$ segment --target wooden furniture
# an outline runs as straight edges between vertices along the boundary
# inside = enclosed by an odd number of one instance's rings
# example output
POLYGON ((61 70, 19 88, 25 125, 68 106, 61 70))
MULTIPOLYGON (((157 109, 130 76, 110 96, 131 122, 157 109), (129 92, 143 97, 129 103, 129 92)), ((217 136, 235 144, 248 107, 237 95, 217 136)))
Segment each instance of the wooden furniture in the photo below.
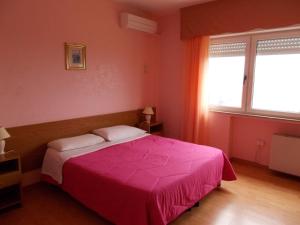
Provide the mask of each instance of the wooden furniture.
POLYGON ((6 209, 6 208, 21 204, 21 171, 20 158, 18 153, 14 151, 10 151, 6 153, 1 155, 0 156, 0 210, 6 209))
POLYGON ((134 126, 142 121, 142 109, 137 109, 137 110, 101 115, 60 121, 16 127, 7 129, 11 136, 11 138, 7 139, 7 149, 23 149, 20 151, 22 168, 22 172, 26 172, 37 169, 41 167, 45 152, 47 148, 47 143, 55 139, 73 136, 80 135, 90 132, 95 129, 110 126, 124 124, 134 126))
POLYGON ((150 124, 145 121, 141 123, 140 123, 139 127, 144 130, 151 134, 158 135, 162 136, 163 134, 163 123, 161 122, 151 122, 150 124))

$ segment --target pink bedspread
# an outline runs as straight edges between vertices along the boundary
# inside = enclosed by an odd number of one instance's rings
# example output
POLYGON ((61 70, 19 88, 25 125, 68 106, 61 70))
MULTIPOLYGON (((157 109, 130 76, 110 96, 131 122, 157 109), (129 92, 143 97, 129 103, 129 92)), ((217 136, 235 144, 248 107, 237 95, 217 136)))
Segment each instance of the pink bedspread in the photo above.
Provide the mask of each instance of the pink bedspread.
POLYGON ((63 172, 63 181, 62 188, 89 208, 95 211, 115 224, 120 225, 165 225, 189 208, 211 191, 220 183, 221 179, 228 180, 235 180, 236 176, 229 162, 220 149, 197 145, 166 138, 151 135, 137 140, 117 145, 68 160, 64 165, 63 172))

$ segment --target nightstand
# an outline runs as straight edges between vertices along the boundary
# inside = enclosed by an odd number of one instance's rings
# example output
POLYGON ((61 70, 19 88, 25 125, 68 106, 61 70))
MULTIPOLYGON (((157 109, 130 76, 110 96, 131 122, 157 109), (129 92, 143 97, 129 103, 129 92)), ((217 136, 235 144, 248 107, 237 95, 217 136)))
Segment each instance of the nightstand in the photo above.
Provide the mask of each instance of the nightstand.
POLYGON ((21 171, 20 158, 19 154, 15 151, 9 151, 4 154, 0 155, 0 210, 1 210, 14 206, 21 205, 21 199, 22 195, 21 190, 21 171))
POLYGON ((146 122, 143 122, 138 126, 142 129, 146 131, 151 134, 158 135, 162 136, 163 134, 163 123, 161 122, 151 122, 150 124, 146 122))

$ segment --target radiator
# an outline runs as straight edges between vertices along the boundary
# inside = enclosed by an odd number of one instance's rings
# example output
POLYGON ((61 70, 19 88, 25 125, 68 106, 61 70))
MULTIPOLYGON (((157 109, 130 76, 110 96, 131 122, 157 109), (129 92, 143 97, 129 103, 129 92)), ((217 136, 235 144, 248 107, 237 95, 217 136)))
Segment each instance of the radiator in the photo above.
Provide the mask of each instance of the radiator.
POLYGON ((300 176, 300 137, 294 137, 285 135, 275 134, 274 134, 272 138, 270 161, 269 167, 270 169, 290 174, 298 176, 300 176))

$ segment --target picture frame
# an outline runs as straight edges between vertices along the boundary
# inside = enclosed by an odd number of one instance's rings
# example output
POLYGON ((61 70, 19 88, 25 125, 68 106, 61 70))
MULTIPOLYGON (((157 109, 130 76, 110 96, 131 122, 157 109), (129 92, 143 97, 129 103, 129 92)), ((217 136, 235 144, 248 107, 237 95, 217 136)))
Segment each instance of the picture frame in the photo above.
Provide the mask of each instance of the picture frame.
POLYGON ((86 45, 77 43, 65 43, 65 66, 66 70, 85 70, 86 68, 86 45))

